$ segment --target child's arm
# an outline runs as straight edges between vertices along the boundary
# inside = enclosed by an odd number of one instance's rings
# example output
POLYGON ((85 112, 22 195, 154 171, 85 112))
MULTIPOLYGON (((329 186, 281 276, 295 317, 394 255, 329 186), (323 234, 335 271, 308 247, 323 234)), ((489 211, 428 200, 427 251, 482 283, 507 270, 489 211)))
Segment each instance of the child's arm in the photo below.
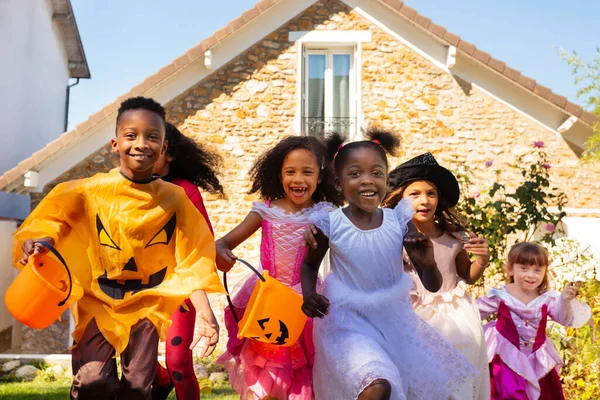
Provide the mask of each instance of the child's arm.
POLYGON ((318 229, 317 234, 313 236, 317 244, 316 248, 309 247, 305 258, 301 268, 301 282, 304 301, 302 307, 303 312, 308 316, 314 318, 316 317, 321 318, 328 313, 330 303, 327 298, 317 293, 316 289, 319 267, 329 247, 329 239, 318 229))
POLYGON ((456 258, 457 274, 469 285, 475 284, 483 275, 489 263, 490 255, 488 243, 486 239, 482 237, 478 237, 473 233, 469 231, 469 243, 464 246, 464 250, 460 251, 456 258), (475 260, 472 262, 467 252, 477 256, 475 260))
POLYGON ((85 200, 85 183, 80 180, 59 184, 43 199, 22 224, 14 235, 13 248, 13 254, 14 266, 25 265, 30 255, 40 252, 45 252, 46 249, 35 244, 39 241, 43 241, 60 248, 60 239, 68 235, 72 228, 84 218, 86 213, 85 200))
POLYGON ((192 349, 196 346, 198 342, 202 340, 202 347, 200 353, 201 358, 208 356, 214 352, 219 339, 219 326, 211 307, 207 296, 205 290, 198 290, 191 293, 190 299, 196 311, 196 319, 197 319, 194 337, 189 349, 192 349))
POLYGON ((564 287, 560 296, 556 296, 549 305, 549 314, 552 319, 558 323, 565 326, 575 327, 577 328, 583 326, 591 317, 591 308, 586 304, 575 299, 579 287, 579 283, 571 282, 564 287))
POLYGON ((476 300, 476 304, 479 310, 480 314, 482 320, 487 318, 493 314, 497 313, 500 302, 500 300, 497 296, 493 295, 489 296, 480 297, 476 300))
POLYGON ((420 233, 413 222, 409 220, 408 225, 408 231, 404 238, 404 247, 424 286, 429 292, 436 292, 441 288, 442 282, 442 277, 434 257, 433 245, 430 239, 426 236, 420 233))
POLYGON ((259 214, 255 212, 250 212, 244 220, 235 228, 223 237, 216 241, 216 252, 217 250, 216 261, 217 267, 220 271, 227 272, 232 268, 237 258, 231 251, 246 240, 260 228, 263 220, 259 214))

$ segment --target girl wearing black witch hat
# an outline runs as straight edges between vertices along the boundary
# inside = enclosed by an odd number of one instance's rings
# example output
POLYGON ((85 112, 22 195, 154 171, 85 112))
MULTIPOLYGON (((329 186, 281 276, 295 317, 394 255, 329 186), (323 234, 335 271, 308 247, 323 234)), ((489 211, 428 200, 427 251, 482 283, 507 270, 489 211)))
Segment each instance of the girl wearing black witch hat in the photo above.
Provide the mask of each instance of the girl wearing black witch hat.
POLYGON ((458 182, 451 172, 437 163, 432 154, 426 153, 410 160, 395 168, 389 175, 390 189, 384 202, 387 207, 394 207, 403 199, 411 199, 415 213, 412 219, 418 230, 429 237, 433 244, 435 260, 443 278, 442 288, 433 294, 424 287, 419 276, 410 265, 409 259, 405 264, 413 276, 414 284, 411 295, 415 312, 441 335, 450 342, 480 370, 480 375, 471 381, 462 384, 452 398, 461 399, 490 399, 490 391, 488 365, 485 340, 478 311, 466 289, 466 284, 473 284, 479 280, 488 264, 490 255, 487 241, 471 233, 467 233, 462 222, 452 208, 458 203, 460 193, 458 182), (476 257, 471 259, 470 254, 476 257))

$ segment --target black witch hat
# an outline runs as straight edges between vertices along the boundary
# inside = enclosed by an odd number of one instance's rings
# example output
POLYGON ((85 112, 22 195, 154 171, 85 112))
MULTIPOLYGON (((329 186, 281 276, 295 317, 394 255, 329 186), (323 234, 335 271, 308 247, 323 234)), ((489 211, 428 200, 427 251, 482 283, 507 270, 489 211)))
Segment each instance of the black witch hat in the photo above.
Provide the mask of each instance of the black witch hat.
POLYGON ((425 153, 414 158, 398 166, 391 171, 389 175, 390 190, 394 190, 406 185, 414 181, 424 180, 432 182, 435 184, 438 190, 438 196, 443 199, 448 207, 453 207, 458 203, 460 194, 459 184, 455 176, 447 169, 439 165, 431 153, 425 153))

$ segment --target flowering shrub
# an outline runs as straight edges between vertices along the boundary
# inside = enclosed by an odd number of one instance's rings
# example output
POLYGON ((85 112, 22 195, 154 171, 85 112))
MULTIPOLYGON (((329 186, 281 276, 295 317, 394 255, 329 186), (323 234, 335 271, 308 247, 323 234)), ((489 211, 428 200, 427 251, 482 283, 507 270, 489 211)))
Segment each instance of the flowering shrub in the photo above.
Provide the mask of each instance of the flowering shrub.
MULTIPOLYGON (((480 281, 477 287, 472 288, 476 295, 482 295, 487 288, 500 286, 505 280, 502 265, 508 248, 517 241, 531 241, 534 237, 548 248, 552 262, 551 273, 553 288, 559 291, 569 282, 583 282, 577 297, 592 307, 593 317, 589 324, 579 329, 566 328, 550 322, 548 333, 566 363, 560 373, 565 394, 568 400, 579 400, 600 399, 600 343, 598 339, 600 320, 600 255, 590 248, 585 248, 576 240, 557 237, 561 220, 566 214, 562 211, 567 201, 566 195, 550 185, 549 176, 551 164, 544 150, 545 144, 541 141, 535 141, 532 146, 533 150, 529 155, 518 157, 513 166, 523 178, 521 182, 514 182, 512 187, 500 183, 500 172, 496 171, 494 182, 489 182, 489 187, 475 189, 472 180, 473 174, 466 165, 461 166, 461 171, 457 175, 463 196, 457 208, 467 219, 467 227, 488 240, 491 254, 490 267, 485 271, 484 281, 480 281), (534 161, 526 163, 526 158, 534 161), (550 206, 557 210, 551 212, 550 206)), ((485 163, 486 168, 493 168, 494 162, 488 159, 485 163)))

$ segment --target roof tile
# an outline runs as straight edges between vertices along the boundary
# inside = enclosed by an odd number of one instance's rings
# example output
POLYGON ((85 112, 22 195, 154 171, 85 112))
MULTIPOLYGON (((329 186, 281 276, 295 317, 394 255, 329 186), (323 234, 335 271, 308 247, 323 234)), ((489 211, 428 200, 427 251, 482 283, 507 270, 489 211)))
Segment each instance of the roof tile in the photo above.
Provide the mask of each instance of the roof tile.
POLYGON ((571 102, 566 101, 568 102, 567 103, 565 106, 565 111, 575 116, 576 117, 580 117, 581 113, 582 113, 583 109, 582 107, 571 102))
POLYGON ((191 62, 191 60, 189 56, 186 51, 186 53, 179 57, 174 60, 172 64, 174 64, 177 69, 180 69, 185 66, 191 62))
POLYGON ((591 125, 597 122, 598 121, 598 117, 590 112, 583 110, 579 118, 583 121, 591 125))
POLYGON ((0 176, 0 189, 2 189, 7 186, 9 182, 8 181, 4 175, 0 176))
POLYGON ((48 154, 51 155, 57 152, 65 146, 60 138, 49 143, 46 147, 47 151, 48 149, 48 154))
POLYGON ((46 148, 44 147, 45 148, 41 149, 33 154, 32 157, 35 161, 37 165, 38 164, 48 157, 48 152, 46 148))
POLYGON ((402 4, 402 5, 399 10, 400 13, 405 17, 410 20, 413 20, 417 14, 416 10, 412 8, 405 4, 402 4))
POLYGON ((104 107, 102 110, 107 117, 118 111, 118 110, 120 106, 120 102, 114 101, 113 102, 104 107))
POLYGON ((415 22, 419 25, 426 29, 428 29, 431 24, 431 19, 419 14, 417 14, 414 19, 415 22))
POLYGON ((471 43, 461 39, 457 47, 461 50, 470 55, 472 55, 476 49, 475 45, 471 43))
POLYGON ((446 32, 444 35, 443 39, 449 43, 454 46, 457 46, 460 41, 460 37, 457 35, 453 34, 449 32, 446 32))
POLYGON ((517 70, 509 67, 506 67, 503 72, 503 74, 512 80, 516 82, 518 82, 519 79, 521 75, 520 71, 517 70))
POLYGON ((19 167, 18 166, 9 170, 4 173, 4 178, 7 180, 8 184, 9 184, 19 178, 22 174, 19 167))
POLYGON ((428 30, 437 36, 441 38, 443 38, 444 34, 446 33, 446 29, 443 26, 439 25, 436 24, 432 22, 429 27, 428 30))
POLYGON ((35 166, 35 162, 32 156, 18 163, 18 168, 24 173, 31 169, 31 168, 35 166))
POLYGON ((231 29, 233 33, 234 32, 243 27, 246 23, 246 22, 243 18, 239 17, 229 23, 228 25, 231 29))
POLYGON ((487 64, 488 66, 501 73, 503 73, 504 69, 505 69, 506 65, 505 63, 492 57, 491 57, 487 64))
POLYGON ((265 11, 269 8, 274 4, 271 0, 262 0, 255 4, 255 8, 261 12, 261 13, 265 11))
POLYGON ((223 28, 220 29, 214 33, 214 38, 215 36, 217 41, 221 41, 231 34, 233 32, 232 28, 228 25, 223 28))
POLYGON ((210 47, 205 44, 206 41, 204 41, 199 44, 191 48, 187 51, 187 53, 190 59, 193 60, 197 59, 203 55, 210 47))
POLYGON ((475 49, 474 54, 473 52, 473 57, 479 61, 487 65, 491 57, 492 56, 488 53, 479 49, 475 49))
POLYGON ((545 99, 549 99, 550 95, 552 92, 549 88, 544 86, 537 83, 533 89, 533 92, 537 94, 545 99))
POLYGON ((562 108, 564 108, 567 102, 567 98, 554 93, 551 93, 549 100, 554 104, 562 108))
POLYGON ((253 7, 242 14, 242 18, 247 22, 251 21, 253 19, 259 15, 260 13, 257 9, 253 7))
POLYGON ((401 7, 403 3, 403 0, 384 0, 385 3, 392 8, 396 10, 399 10, 401 7))
POLYGON ((532 91, 536 84, 536 82, 534 79, 521 75, 521 76, 518 81, 519 84, 532 91))
POLYGON ((94 125, 100 122, 106 118, 106 117, 105 113, 101 110, 102 111, 97 112, 89 117, 88 120, 90 120, 94 125))
POLYGON ((177 68, 174 64, 175 63, 170 63, 158 71, 158 75, 159 75, 161 79, 164 79, 176 72, 177 68))

